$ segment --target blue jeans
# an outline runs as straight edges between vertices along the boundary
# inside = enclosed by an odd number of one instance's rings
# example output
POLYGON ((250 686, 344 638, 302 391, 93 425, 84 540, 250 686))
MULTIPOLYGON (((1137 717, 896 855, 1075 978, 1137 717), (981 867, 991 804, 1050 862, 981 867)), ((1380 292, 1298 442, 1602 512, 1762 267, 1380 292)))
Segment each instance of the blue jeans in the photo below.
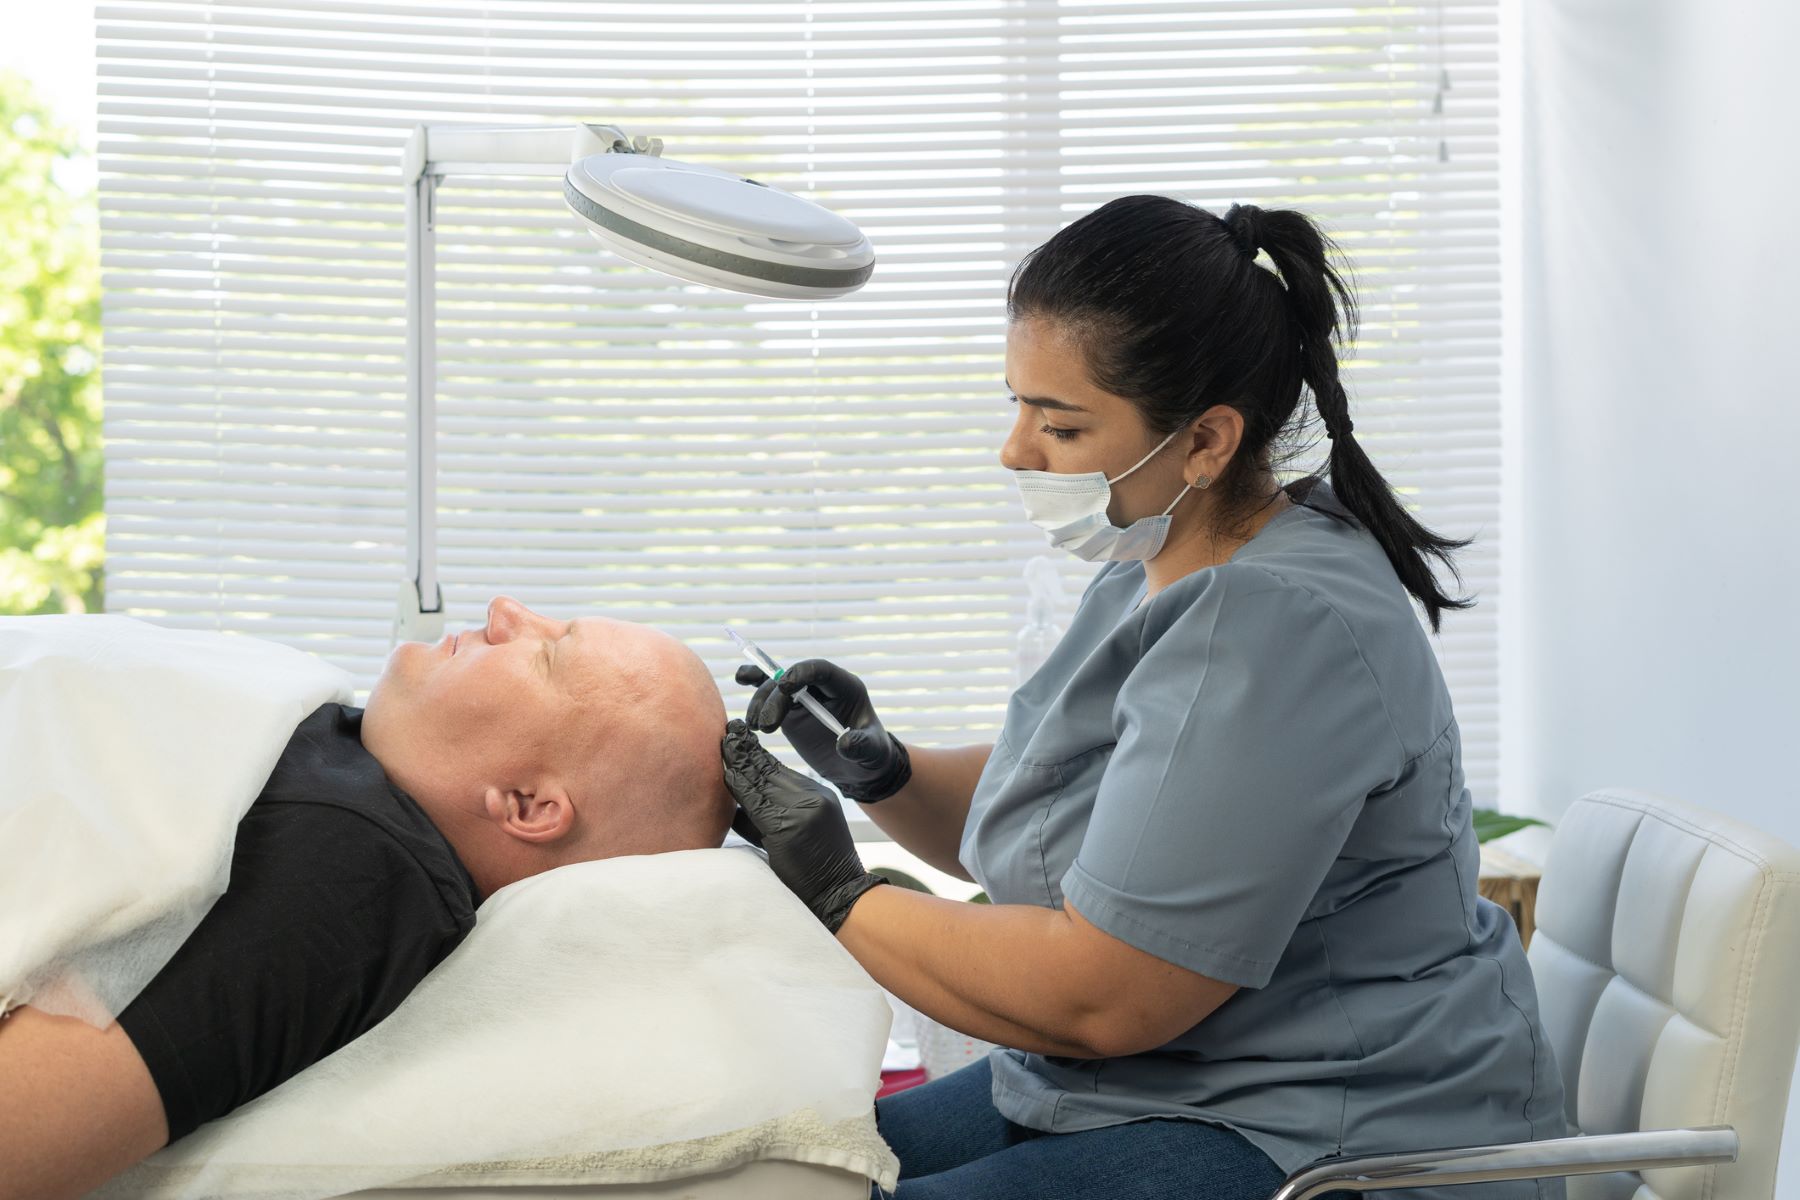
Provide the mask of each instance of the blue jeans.
POLYGON ((1234 1200, 1268 1200, 1286 1176, 1270 1158, 1234 1130, 1193 1120, 1158 1118, 1074 1133, 1045 1133, 1015 1124, 1000 1114, 991 1100, 991 1067, 985 1059, 934 1081, 877 1100, 876 1113, 880 1132, 901 1161, 896 1200, 1234 1200))

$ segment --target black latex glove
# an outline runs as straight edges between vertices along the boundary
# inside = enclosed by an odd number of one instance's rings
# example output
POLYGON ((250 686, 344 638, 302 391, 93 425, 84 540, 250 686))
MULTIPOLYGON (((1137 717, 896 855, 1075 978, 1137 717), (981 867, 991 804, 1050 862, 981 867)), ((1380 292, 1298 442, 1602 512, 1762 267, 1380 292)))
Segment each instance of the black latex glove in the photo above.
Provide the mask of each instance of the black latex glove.
POLYGON ((760 668, 748 663, 737 667, 736 682, 758 688, 746 709, 745 722, 754 730, 767 733, 779 727, 808 765, 850 797, 864 804, 875 803, 896 794, 912 777, 910 758, 904 746, 885 730, 875 712, 865 685, 857 676, 825 659, 806 659, 791 666, 773 682, 760 668), (837 738, 793 697, 804 686, 847 728, 843 736, 837 738))
POLYGON ((862 894, 888 880, 864 869, 837 798, 820 785, 779 762, 740 719, 730 721, 721 748, 726 783, 741 807, 732 821, 734 830, 764 850, 776 875, 835 935, 862 894))

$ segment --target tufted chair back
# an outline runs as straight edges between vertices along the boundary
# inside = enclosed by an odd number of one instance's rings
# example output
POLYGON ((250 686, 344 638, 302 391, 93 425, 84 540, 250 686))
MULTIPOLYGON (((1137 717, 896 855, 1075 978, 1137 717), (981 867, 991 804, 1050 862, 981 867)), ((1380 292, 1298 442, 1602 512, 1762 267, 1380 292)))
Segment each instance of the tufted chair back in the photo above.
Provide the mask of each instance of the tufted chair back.
POLYGON ((1559 820, 1540 884, 1534 934, 1528 951, 1543 1019, 1562 1072, 1571 1131, 1586 1135, 1721 1125, 1735 1126, 1742 1143, 1736 1163, 1570 1176, 1567 1200, 1771 1200, 1800 1026, 1800 852, 1779 839, 1700 808, 1634 790, 1596 790, 1573 803, 1559 820))

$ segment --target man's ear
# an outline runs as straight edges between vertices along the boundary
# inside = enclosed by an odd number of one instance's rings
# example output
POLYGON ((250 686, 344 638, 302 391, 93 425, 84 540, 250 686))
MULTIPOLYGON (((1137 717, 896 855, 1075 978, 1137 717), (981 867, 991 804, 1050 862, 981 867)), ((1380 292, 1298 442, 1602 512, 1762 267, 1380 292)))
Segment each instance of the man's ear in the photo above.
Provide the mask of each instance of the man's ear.
POLYGON ((504 790, 489 786, 484 795, 484 807, 489 819, 497 823, 504 832, 522 841, 541 844, 555 841, 569 834, 575 820, 575 809, 566 791, 553 782, 548 782, 534 791, 504 790))

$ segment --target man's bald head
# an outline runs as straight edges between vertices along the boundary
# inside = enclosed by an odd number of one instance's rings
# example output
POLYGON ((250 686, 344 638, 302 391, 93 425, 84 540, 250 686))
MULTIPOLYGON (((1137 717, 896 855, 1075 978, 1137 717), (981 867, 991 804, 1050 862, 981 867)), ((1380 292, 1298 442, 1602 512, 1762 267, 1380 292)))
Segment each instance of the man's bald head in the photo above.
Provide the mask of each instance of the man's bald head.
POLYGON ((612 678, 613 693, 606 707, 614 719, 597 723, 584 762, 585 791, 602 807, 582 844, 581 858, 720 846, 736 805, 724 783, 719 748, 727 717, 716 683, 702 660, 673 638, 658 633, 669 645, 654 647, 656 662, 612 678))
POLYGON ((484 896, 509 881, 571 862, 622 855, 719 846, 735 806, 725 787, 718 750, 725 723, 724 705, 706 666, 676 638, 646 626, 594 616, 571 621, 548 618, 507 597, 495 598, 484 626, 448 636, 438 644, 406 643, 396 648, 367 703, 362 740, 393 781, 417 800, 464 859, 484 896))

